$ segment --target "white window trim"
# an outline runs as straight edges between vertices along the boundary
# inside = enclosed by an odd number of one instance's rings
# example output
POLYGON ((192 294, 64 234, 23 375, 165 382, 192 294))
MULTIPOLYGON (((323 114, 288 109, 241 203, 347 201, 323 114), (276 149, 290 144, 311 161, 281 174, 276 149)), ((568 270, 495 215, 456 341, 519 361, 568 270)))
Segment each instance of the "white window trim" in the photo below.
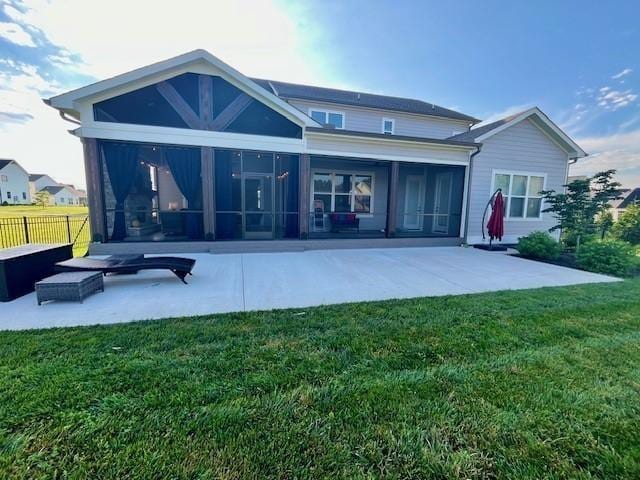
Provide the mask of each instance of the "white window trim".
MULTIPOLYGON (((315 168, 310 171, 311 177, 310 200, 311 209, 313 209, 313 205, 315 194, 315 186, 314 177, 316 173, 325 174, 329 174, 333 177, 337 174, 348 174, 352 176, 351 197, 351 205, 352 211, 349 213, 355 213, 358 218, 372 218, 374 213, 375 177, 375 173, 371 171, 358 171, 341 169, 325 168, 315 168), (370 212, 364 213, 354 212, 353 209, 355 205, 353 198, 355 195, 353 183, 355 176, 371 176, 370 212)), ((333 213, 335 200, 335 183, 332 178, 332 187, 331 192, 317 192, 320 194, 331 195, 332 203, 330 211, 325 212, 325 214, 333 213)), ((350 212, 341 212, 345 214, 350 212)))
POLYGON ((391 122, 391 130, 390 135, 394 135, 395 133, 395 119, 386 117, 383 117, 382 120, 381 130, 383 134, 388 134, 385 130, 385 123, 387 122, 391 122))
POLYGON ((341 115, 342 119, 342 127, 334 127, 337 129, 345 130, 346 117, 345 112, 341 111, 332 110, 328 110, 323 108, 310 107, 308 112, 308 116, 312 118, 312 112, 323 112, 326 116, 326 122, 322 123, 324 125, 328 124, 328 118, 329 114, 334 114, 341 115))
MULTIPOLYGON (((526 217, 526 212, 527 200, 530 198, 543 198, 540 196, 530 195, 529 188, 529 177, 527 180, 527 191, 525 192, 524 213, 525 217, 510 217, 510 206, 511 192, 503 193, 503 195, 507 200, 505 203, 505 220, 513 222, 519 222, 523 221, 538 222, 543 220, 543 211, 545 207, 544 200, 541 201, 540 213, 538 217, 526 217)), ((511 190, 513 183, 513 175, 532 177, 530 176, 543 177, 543 190, 547 189, 547 173, 510 170, 493 169, 492 172, 490 195, 492 195, 495 191, 495 178, 497 174, 506 175, 510 175, 510 180, 509 189, 511 190)))

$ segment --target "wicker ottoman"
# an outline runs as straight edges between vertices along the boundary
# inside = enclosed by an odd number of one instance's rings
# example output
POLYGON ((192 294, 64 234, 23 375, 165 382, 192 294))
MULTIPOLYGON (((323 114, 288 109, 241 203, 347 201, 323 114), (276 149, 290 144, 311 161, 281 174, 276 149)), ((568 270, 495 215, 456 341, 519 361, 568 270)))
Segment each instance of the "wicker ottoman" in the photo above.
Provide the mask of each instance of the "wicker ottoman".
POLYGON ((100 272, 66 272, 51 276, 40 281, 35 284, 38 306, 44 301, 53 300, 57 300, 80 301, 97 291, 104 291, 103 274, 100 272))

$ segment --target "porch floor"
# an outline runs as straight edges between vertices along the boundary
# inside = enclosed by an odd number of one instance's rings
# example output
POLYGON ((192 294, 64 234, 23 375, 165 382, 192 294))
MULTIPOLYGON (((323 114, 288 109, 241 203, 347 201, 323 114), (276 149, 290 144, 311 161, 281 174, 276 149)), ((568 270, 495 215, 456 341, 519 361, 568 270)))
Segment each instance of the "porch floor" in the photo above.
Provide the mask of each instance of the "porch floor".
POLYGON ((310 306, 362 301, 472 293, 489 291, 614 281, 614 278, 517 258, 499 253, 459 247, 430 247, 426 248, 397 248, 349 250, 319 250, 298 252, 235 254, 187 254, 198 261, 187 285, 181 284, 175 276, 165 271, 144 271, 136 275, 105 276, 105 291, 85 299, 84 303, 54 302, 37 306, 34 293, 2 305, 3 315, 0 329, 26 329, 115 323, 139 320, 200 315, 214 313, 310 306))

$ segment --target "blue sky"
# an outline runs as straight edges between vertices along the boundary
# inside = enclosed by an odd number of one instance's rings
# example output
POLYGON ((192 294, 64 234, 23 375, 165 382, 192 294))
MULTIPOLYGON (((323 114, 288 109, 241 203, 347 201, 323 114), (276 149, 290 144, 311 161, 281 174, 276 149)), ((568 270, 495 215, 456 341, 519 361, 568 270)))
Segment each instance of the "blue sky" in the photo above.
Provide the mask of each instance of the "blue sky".
POLYGON ((80 143, 66 132, 71 127, 38 99, 196 48, 204 48, 249 75, 420 98, 489 120, 537 105, 593 155, 572 169, 573 174, 591 173, 606 168, 619 168, 620 178, 628 187, 640 184, 640 2, 498 1, 415 2, 341 1, 295 2, 199 2, 195 0, 172 2, 61 0, 0 0, 0 157, 14 157, 31 171, 48 171, 62 180, 84 185, 80 143), (198 10, 197 19, 182 13, 198 10))

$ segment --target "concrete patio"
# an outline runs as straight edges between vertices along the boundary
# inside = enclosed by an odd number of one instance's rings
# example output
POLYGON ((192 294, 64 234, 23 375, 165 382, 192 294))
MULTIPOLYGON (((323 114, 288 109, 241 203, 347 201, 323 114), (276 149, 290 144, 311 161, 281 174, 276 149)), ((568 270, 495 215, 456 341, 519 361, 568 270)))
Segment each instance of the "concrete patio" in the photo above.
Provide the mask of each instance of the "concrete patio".
POLYGON ((502 290, 616 281, 614 278, 517 258, 500 253, 459 247, 341 250, 319 250, 283 253, 220 254, 192 254, 184 255, 198 260, 188 285, 182 285, 175 276, 165 271, 146 271, 133 275, 105 277, 105 292, 93 295, 81 303, 53 302, 37 306, 34 293, 2 305, 3 317, 0 330, 12 330, 115 323, 139 320, 230 312, 311 306, 363 301, 462 294, 502 290))

